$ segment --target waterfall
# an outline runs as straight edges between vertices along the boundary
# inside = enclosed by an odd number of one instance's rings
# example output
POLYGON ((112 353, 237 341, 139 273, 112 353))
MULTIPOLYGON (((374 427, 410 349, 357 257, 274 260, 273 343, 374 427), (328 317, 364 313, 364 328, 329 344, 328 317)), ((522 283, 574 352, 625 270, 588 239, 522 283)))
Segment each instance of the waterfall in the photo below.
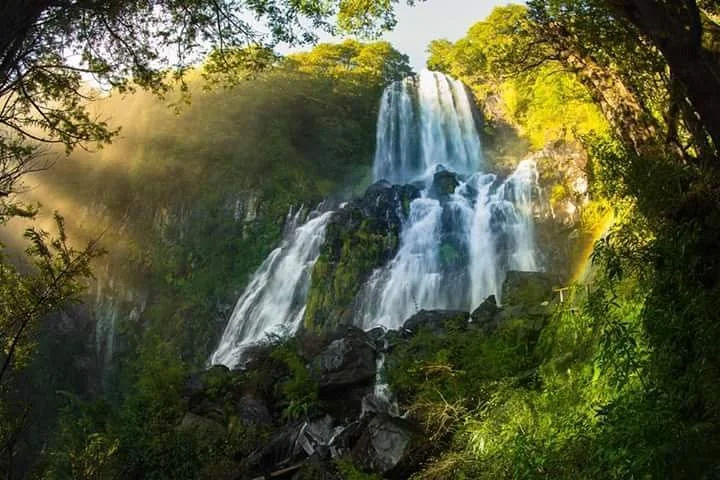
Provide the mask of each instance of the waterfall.
POLYGON ((219 346, 210 359, 211 364, 223 364, 233 368, 241 362, 242 353, 246 347, 265 339, 268 334, 288 332, 294 334, 303 318, 312 269, 318 257, 324 238, 325 228, 333 212, 326 212, 311 219, 299 226, 302 216, 302 209, 294 215, 289 215, 282 244, 270 254, 254 274, 250 282, 237 302, 222 336, 219 346))
POLYGON ((435 166, 441 163, 449 170, 463 174, 469 174, 476 171, 482 156, 480 140, 478 136, 472 111, 472 104, 462 82, 436 72, 424 71, 416 77, 410 77, 389 86, 382 96, 376 136, 376 152, 373 171, 375 180, 384 179, 395 184, 411 183, 432 173, 435 166))
MULTIPOLYGON (((537 191, 537 171, 533 161, 522 161, 514 173, 505 179, 483 170, 484 162, 471 99, 463 84, 443 74, 427 71, 389 85, 382 95, 376 135, 376 151, 373 172, 376 181, 384 180, 397 184, 415 184, 422 194, 410 203, 407 216, 403 219, 398 252, 388 264, 375 270, 354 301, 354 324, 367 329, 378 326, 395 329, 420 309, 454 309, 470 311, 492 293, 499 299, 506 272, 510 270, 539 270, 534 241, 532 203, 537 191)), ((325 228, 333 214, 329 212, 301 224, 297 215, 289 221, 281 246, 274 250, 257 271, 236 305, 218 348, 210 360, 231 367, 238 365, 245 347, 263 339, 268 333, 284 328, 294 334, 302 321, 313 266, 323 245, 325 228)))
POLYGON ((496 175, 479 171, 483 165, 480 140, 476 127, 469 97, 462 83, 438 73, 425 71, 417 77, 392 84, 384 93, 378 122, 377 147, 374 170, 375 180, 385 179, 397 183, 416 183, 422 186, 421 197, 413 201, 403 226, 399 251, 388 266, 376 270, 362 290, 356 303, 355 322, 367 329, 379 326, 395 329, 420 309, 454 309, 470 311, 492 293, 500 300, 501 287, 508 270, 538 270, 534 244, 532 201, 537 188, 537 171, 533 161, 522 161, 514 173, 502 181, 496 175), (452 192, 438 192, 434 185, 439 175, 448 175, 458 183, 452 192))

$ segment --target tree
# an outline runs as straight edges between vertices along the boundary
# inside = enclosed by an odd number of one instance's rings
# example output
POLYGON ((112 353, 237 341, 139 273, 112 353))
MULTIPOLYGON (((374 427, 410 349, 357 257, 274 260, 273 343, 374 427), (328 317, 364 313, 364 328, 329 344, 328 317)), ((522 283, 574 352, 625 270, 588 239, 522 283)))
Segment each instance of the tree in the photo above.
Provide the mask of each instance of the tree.
POLYGON ((18 441, 30 418, 31 405, 23 405, 19 412, 12 402, 14 381, 22 367, 28 363, 34 348, 34 336, 42 319, 51 313, 59 310, 69 302, 78 302, 85 287, 85 281, 91 276, 90 265, 92 260, 103 253, 95 240, 80 251, 71 246, 65 231, 65 222, 63 217, 56 213, 57 237, 51 239, 47 231, 27 229, 24 236, 30 243, 27 253, 27 260, 31 263, 30 270, 22 273, 2 257, 0 264, 0 463, 7 472, 7 478, 13 478, 13 459, 18 441))
POLYGON ((0 165, 1 219, 15 213, 11 199, 23 174, 45 165, 36 159, 39 152, 35 142, 62 144, 68 152, 77 147, 87 148, 111 141, 118 130, 88 112, 87 103, 99 95, 86 86, 84 80, 92 78, 96 85, 124 92, 138 87, 166 94, 174 82, 185 91, 184 74, 213 51, 210 61, 217 64, 216 70, 237 67, 238 60, 247 61, 250 67, 257 68, 254 57, 237 56, 238 51, 251 46, 267 49, 279 44, 307 44, 316 41, 316 30, 337 31, 330 19, 335 18, 340 28, 346 31, 373 35, 394 24, 393 9, 398 0, 334 0, 330 2, 274 0, 247 2, 239 0, 147 1, 124 0, 8 0, 0 6, 0 165))
POLYGON ((311 51, 292 55, 288 58, 287 66, 316 76, 347 80, 354 78, 361 84, 384 85, 403 78, 413 72, 408 63, 408 57, 394 49, 389 42, 362 43, 355 40, 347 40, 337 44, 320 44, 311 51))
MULTIPOLYGON (((718 5, 716 1, 531 0, 527 6, 493 14, 493 21, 475 25, 468 36, 451 47, 436 43, 431 61, 475 82, 497 83, 508 77, 527 90, 522 78, 536 78, 545 69, 554 68, 583 85, 612 127, 611 138, 586 138, 595 193, 602 192, 620 204, 629 202, 633 220, 596 247, 596 256, 604 259, 609 290, 622 299, 623 294, 618 285, 631 276, 637 276, 642 299, 637 312, 637 336, 649 345, 647 358, 637 370, 642 372, 642 388, 597 414, 602 424, 598 451, 610 450, 612 466, 623 464, 625 456, 630 467, 623 477, 706 478, 717 469, 718 443, 707 440, 718 427, 720 349, 715 339, 720 335, 720 325, 717 321, 720 259, 714 246, 720 239, 717 217, 720 182, 718 166, 717 112, 711 111, 720 88, 718 84, 719 52, 718 5)), ((624 361, 617 347, 627 343, 609 330, 597 334, 610 355, 602 362, 617 369, 624 361)), ((544 102, 533 93, 527 111, 544 102)), ((602 308, 592 315, 602 320, 602 308)))
POLYGON ((529 15, 528 8, 520 4, 495 8, 486 19, 473 25, 465 36, 453 44, 444 40, 431 43, 428 64, 434 68, 444 70, 465 81, 480 99, 500 95, 503 100, 504 117, 518 126, 536 148, 540 148, 553 141, 560 140, 575 140, 590 133, 598 134, 607 130, 607 126, 586 87, 562 60, 556 49, 544 35, 540 35, 538 26, 529 15))
POLYGON ((717 42, 720 37, 720 26, 703 12, 702 5, 707 5, 711 13, 719 7, 711 2, 703 2, 680 0, 666 0, 649 2, 642 0, 607 0, 607 4, 617 13, 626 19, 662 53, 673 74, 682 85, 687 96, 703 122, 714 143, 716 149, 720 149, 720 111, 715 107, 720 101, 720 50, 717 46, 717 42))
MULTIPOLYGON (((145 88, 163 97, 174 87, 187 94, 184 76, 203 60, 210 74, 244 68, 255 71, 276 64, 271 49, 278 44, 310 44, 316 40, 316 30, 337 31, 330 19, 335 19, 341 29, 373 35, 394 23, 393 9, 398 0, 335 0, 327 2, 283 0, 244 1, 240 0, 8 0, 0 3, 0 226, 16 216, 34 217, 36 207, 21 204, 16 194, 22 191, 22 178, 29 173, 49 167, 52 163, 44 145, 62 146, 67 154, 77 148, 98 148, 112 140, 119 130, 94 114, 88 106, 107 90, 122 93, 145 88)), ((32 334, 40 319, 78 297, 83 279, 90 274, 89 263, 98 251, 96 243, 78 251, 71 248, 65 233, 63 220, 58 216, 59 239, 49 241, 45 232, 28 231, 27 238, 32 244, 27 256, 37 273, 19 273, 3 256, 0 260, 2 287, 0 294, 0 387, 7 379, 18 358, 32 350, 32 334)))
POLYGON ((543 39, 567 67, 578 73, 615 127, 616 134, 633 150, 644 155, 670 145, 679 161, 696 163, 706 168, 714 168, 717 151, 717 112, 709 111, 718 89, 718 64, 717 44, 720 34, 715 18, 717 7, 712 2, 674 1, 639 2, 616 0, 534 0, 529 3, 529 15, 536 29, 536 38, 543 39))

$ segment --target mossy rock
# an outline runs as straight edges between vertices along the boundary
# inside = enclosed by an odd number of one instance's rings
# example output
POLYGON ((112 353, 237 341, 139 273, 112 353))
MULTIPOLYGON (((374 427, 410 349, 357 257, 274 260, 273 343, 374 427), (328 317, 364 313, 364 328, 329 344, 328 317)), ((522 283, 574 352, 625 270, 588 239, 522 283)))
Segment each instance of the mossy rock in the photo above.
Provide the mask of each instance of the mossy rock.
POLYGON ((502 291, 502 302, 504 306, 523 305, 521 306, 529 307, 541 304, 552 299, 555 289, 561 286, 561 278, 557 275, 541 272, 509 271, 503 284, 502 291))
POLYGON ((352 322, 353 305, 362 286, 374 270, 384 265, 394 257, 399 247, 403 212, 409 209, 409 204, 420 194, 414 186, 393 186, 386 182, 379 182, 369 187, 364 196, 352 202, 333 216, 326 230, 325 241, 318 259, 313 269, 303 325, 303 329, 321 331, 352 322))
POLYGON ((427 329, 436 333, 442 334, 451 329, 456 330, 464 330, 468 327, 469 312, 452 310, 421 310, 405 321, 403 328, 409 332, 416 333, 422 329, 427 329))

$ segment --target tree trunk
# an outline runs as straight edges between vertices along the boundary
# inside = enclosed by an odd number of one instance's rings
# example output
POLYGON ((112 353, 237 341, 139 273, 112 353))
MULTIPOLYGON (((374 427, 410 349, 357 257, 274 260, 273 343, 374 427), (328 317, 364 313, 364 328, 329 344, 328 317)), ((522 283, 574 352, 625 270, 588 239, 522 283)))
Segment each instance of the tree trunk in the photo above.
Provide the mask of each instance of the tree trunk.
POLYGON ((562 24, 549 22, 543 26, 542 34, 555 49, 555 58, 567 68, 575 73, 598 105, 619 139, 627 146, 639 154, 650 154, 657 145, 659 127, 651 115, 645 109, 642 102, 617 73, 596 61, 592 56, 582 52, 580 41, 571 34, 562 24))
POLYGON ((567 53, 561 56, 563 62, 577 74, 579 79, 588 89, 592 97, 596 101, 618 137, 626 144, 639 153, 647 152, 648 147, 656 143, 657 136, 657 128, 651 117, 644 109, 641 103, 627 87, 619 76, 608 69, 597 64, 592 58, 579 56, 573 53, 567 53))
POLYGON ((616 11, 626 18, 661 51, 676 78, 682 83, 690 100, 712 138, 716 150, 720 148, 720 70, 720 57, 718 53, 703 47, 703 34, 713 34, 704 29, 700 12, 695 0, 606 0, 616 11))
POLYGON ((26 43, 33 28, 44 12, 52 6, 52 0, 3 0, 0 4, 0 91, 6 86, 12 76, 13 69, 18 68, 27 47, 26 43))

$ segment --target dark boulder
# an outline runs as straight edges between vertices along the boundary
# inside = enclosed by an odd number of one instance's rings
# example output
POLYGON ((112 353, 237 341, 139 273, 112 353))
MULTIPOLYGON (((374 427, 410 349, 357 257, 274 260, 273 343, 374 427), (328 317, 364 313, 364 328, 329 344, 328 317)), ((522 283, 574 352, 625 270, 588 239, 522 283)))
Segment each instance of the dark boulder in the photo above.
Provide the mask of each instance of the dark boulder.
POLYGON ((384 352, 389 352, 393 350, 393 348, 407 341, 407 337, 404 331, 394 330, 388 330, 385 335, 385 345, 384 352))
POLYGON ((356 328, 348 328, 343 336, 330 342, 319 354, 314 357, 310 363, 311 374, 318 384, 321 391, 336 390, 350 386, 372 384, 376 373, 375 348, 365 332, 356 328))
POLYGON ((318 383, 320 399, 325 411, 339 419, 346 420, 357 418, 362 410, 362 398, 371 391, 376 374, 376 353, 375 346, 366 333, 359 329, 352 327, 346 327, 344 335, 333 340, 311 359, 309 366, 312 378, 318 383))
POLYGON ((481 328, 487 332, 493 331, 497 326, 497 315, 500 311, 496 301, 495 295, 490 295, 471 313, 470 318, 472 324, 481 328))
POLYGON ((386 335, 387 331, 381 327, 376 327, 366 332, 370 341, 375 345, 377 351, 384 351, 386 347, 386 335))
POLYGON ((329 460, 337 454, 332 445, 336 437, 344 431, 345 427, 337 424, 335 420, 331 415, 326 415, 309 420, 302 426, 298 439, 298 443, 308 457, 318 457, 325 460, 329 460))
POLYGON ((503 305, 522 305, 528 307, 542 304, 544 302, 552 300, 554 293, 554 289, 561 286, 561 279, 556 275, 540 272, 509 271, 503 284, 502 289, 502 299, 503 305))
POLYGON ((408 478, 413 471, 417 470, 417 464, 412 460, 422 444, 422 437, 411 424, 405 420, 387 415, 378 415, 370 421, 352 450, 352 457, 355 463, 363 469, 381 474, 384 478, 408 478))
POLYGON ((265 446, 250 455, 245 459, 244 468, 249 472, 253 474, 263 474, 268 475, 271 473, 294 464, 301 460, 305 457, 305 453, 297 441, 301 432, 302 424, 295 423, 285 426, 274 434, 265 446))
POLYGON ((259 426, 270 426, 272 423, 272 416, 266 404, 262 400, 251 394, 246 394, 241 397, 236 406, 237 414, 238 418, 246 425, 259 426))
POLYGON ((351 338, 360 338, 374 345, 374 338, 370 336, 369 332, 365 332, 361 329, 352 325, 345 324, 341 324, 336 326, 322 330, 313 330, 301 329, 296 335, 296 342, 298 354, 307 361, 309 362, 324 350, 332 342, 346 337, 351 338))
POLYGON ((468 312, 452 310, 421 310, 404 322, 403 328, 412 333, 416 333, 422 329, 428 329, 436 333, 444 333, 449 328, 465 329, 467 326, 469 314, 468 312))
POLYGON ((453 194, 459 183, 457 176, 455 173, 446 170, 442 170, 435 173, 431 189, 433 196, 440 198, 453 194))
MULTIPOLYGON (((398 416, 400 415, 398 406, 392 399, 389 394, 380 394, 373 392, 362 398, 362 415, 375 414, 389 414, 394 416, 398 416)), ((389 393, 389 388, 385 386, 385 387, 389 393)))
POLYGON ((352 202, 349 206, 357 208, 362 212, 363 216, 367 217, 371 219, 380 220, 392 226, 400 226, 401 220, 399 214, 402 212, 407 213, 407 209, 411 201, 420 197, 420 192, 417 187, 410 185, 391 185, 386 181, 382 180, 368 187, 368 188, 362 197, 352 202))

